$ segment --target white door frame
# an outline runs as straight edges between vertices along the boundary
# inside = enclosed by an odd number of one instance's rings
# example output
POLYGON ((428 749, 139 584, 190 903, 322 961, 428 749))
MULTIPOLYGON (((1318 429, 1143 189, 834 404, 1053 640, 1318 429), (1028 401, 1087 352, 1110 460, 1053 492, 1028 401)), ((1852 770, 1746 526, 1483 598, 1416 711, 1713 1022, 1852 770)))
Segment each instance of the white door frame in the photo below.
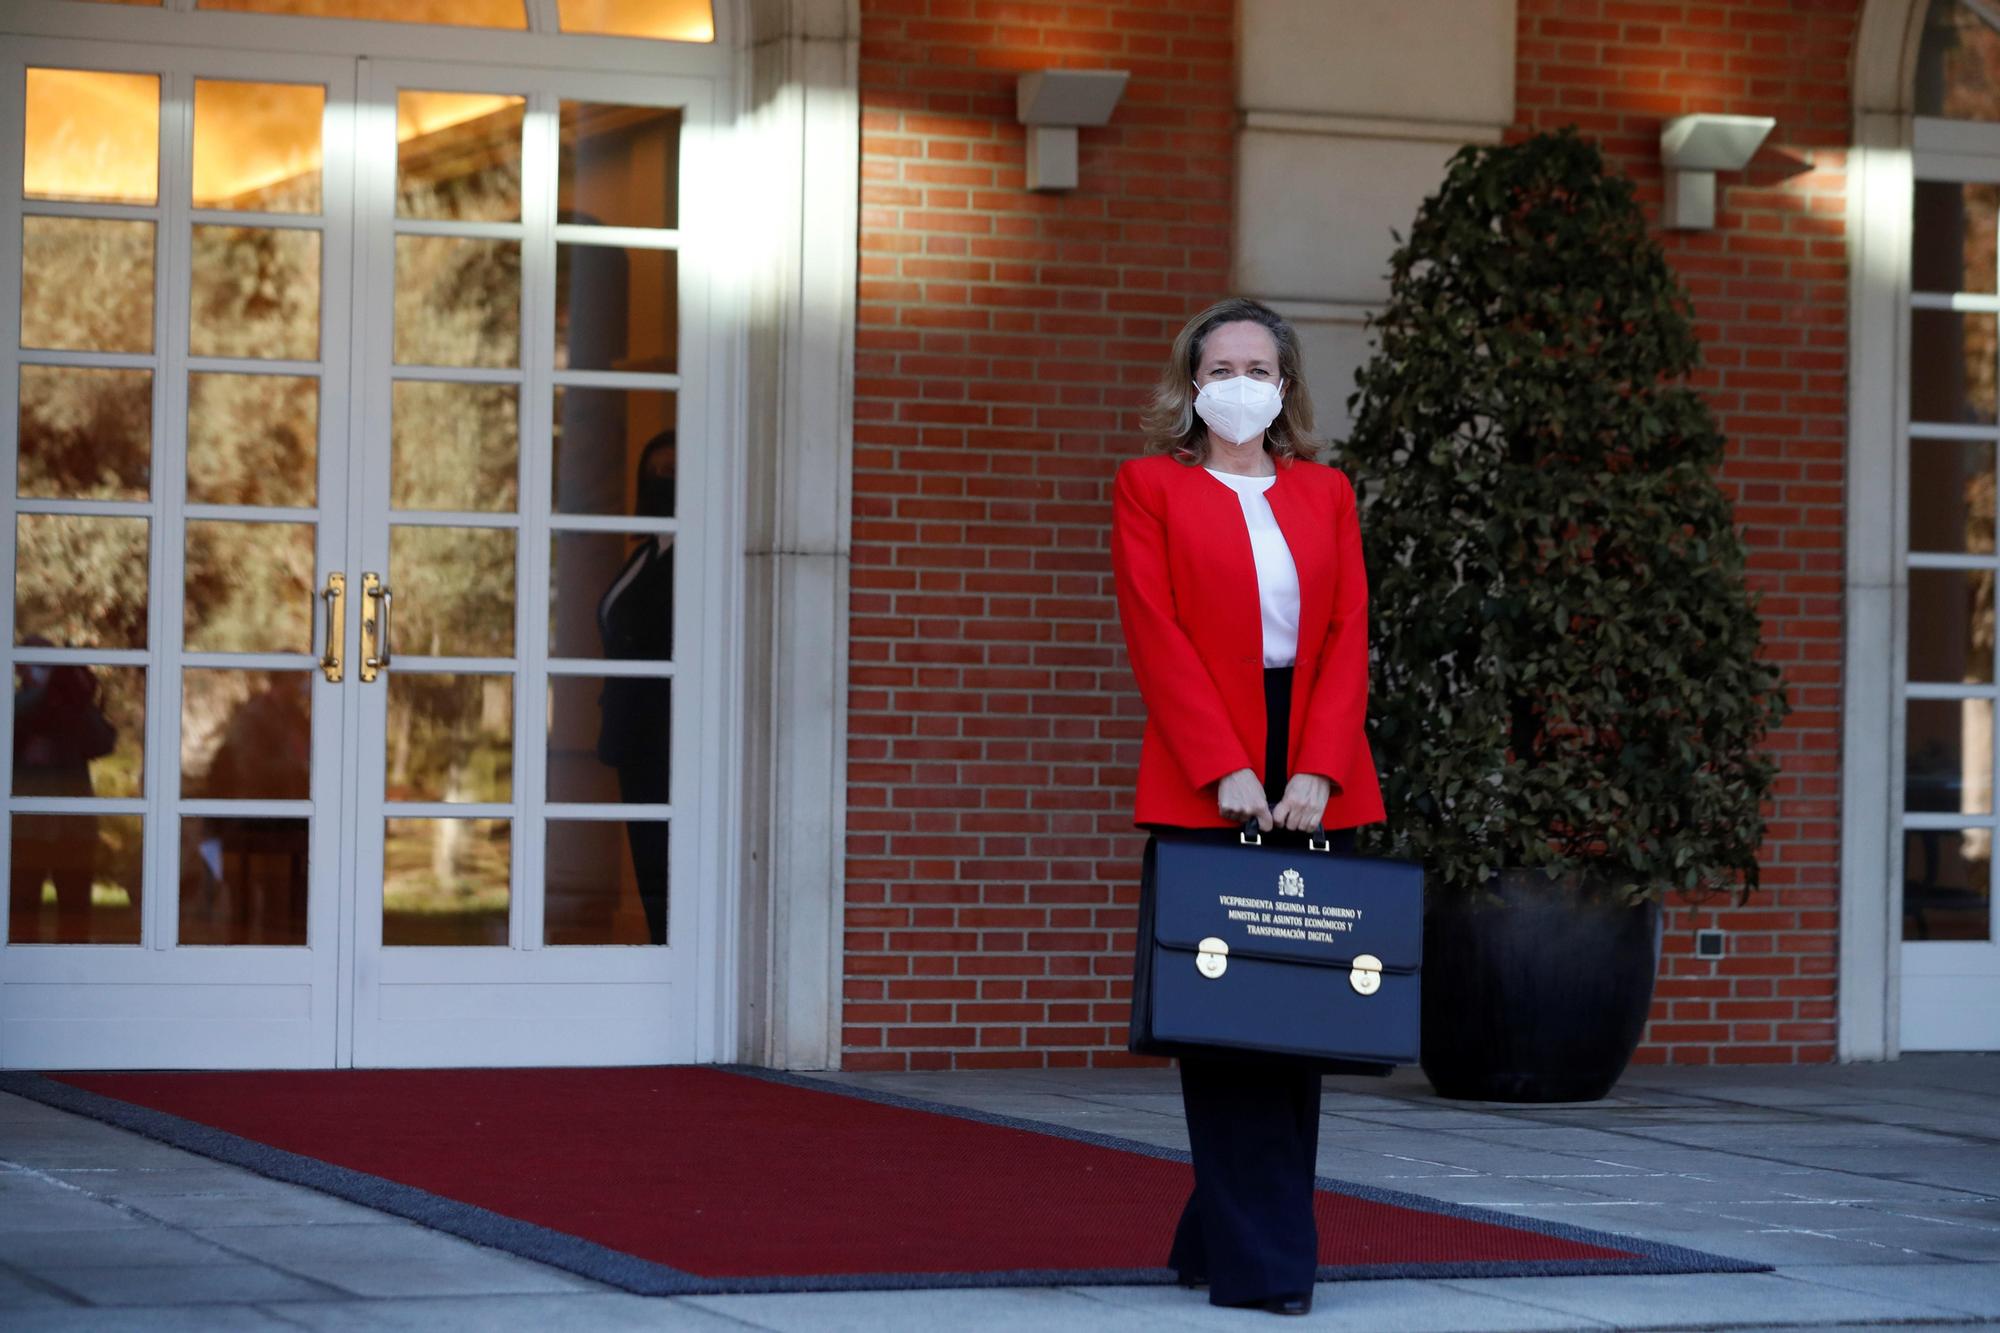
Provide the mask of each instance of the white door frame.
MULTIPOLYGON (((518 373, 424 369, 422 379, 518 383, 522 482, 515 513, 471 516, 467 526, 514 529, 517 545, 513 656, 515 762, 510 800, 491 807, 391 805, 384 797, 384 740, 388 689, 398 670, 479 672, 482 661, 412 658, 404 648, 373 684, 357 682, 356 879, 352 1028, 343 1038, 344 1058, 361 1065, 511 1065, 680 1063, 700 1058, 695 996, 716 981, 713 961, 722 954, 714 867, 722 838, 702 794, 718 790, 729 741, 717 688, 726 633, 709 621, 727 551, 708 515, 728 507, 717 500, 717 364, 709 341, 709 277, 720 235, 713 191, 702 189, 715 160, 712 85, 702 80, 420 62, 366 61, 360 94, 364 172, 356 202, 364 253, 356 299, 361 410, 354 448, 354 581, 373 571, 396 584, 389 562, 390 521, 389 388, 393 378, 394 240, 399 226, 522 242, 521 364, 518 373), (663 947, 544 947, 542 910, 547 648, 551 530, 627 531, 648 521, 550 516, 549 449, 552 386, 565 382, 670 390, 678 395, 680 519, 673 520, 676 588, 672 780, 679 805, 643 812, 672 818, 668 943, 663 947), (680 230, 602 237, 645 246, 673 240, 679 255, 679 374, 671 377, 557 371, 554 361, 553 267, 557 240, 578 240, 556 222, 557 100, 680 107, 680 230), (524 95, 523 218, 511 224, 399 224, 395 216, 395 104, 399 89, 524 95), (508 947, 384 947, 379 898, 385 817, 454 815, 508 819, 512 865, 508 947)), ((622 821, 630 807, 563 807, 559 817, 622 821)), ((601 662, 570 662, 572 672, 618 670, 601 662)))
MULTIPOLYGON (((1848 157, 1850 304, 1844 682, 1841 794, 1841 936, 1839 962, 1839 1050, 1842 1060, 1894 1059, 1904 1050, 1903 1002, 1906 985, 1903 933, 1903 851, 1905 723, 1902 708, 1908 628, 1909 345, 1911 218, 1920 151, 1930 175, 1991 172, 1992 126, 1964 127, 1914 117, 1915 72, 1927 5, 1924 0, 1865 0, 1855 35, 1853 144, 1848 157)), ((1945 945, 1937 961, 1948 968, 1955 950, 1945 945)))
MULTIPOLYGON (((1898 951, 1901 975, 1897 999, 1899 1049, 2000 1049, 2000 1009, 1971 987, 2000 985, 2000 941, 1903 941, 1898 951)), ((1895 434, 1896 483, 1892 533, 1898 572, 1891 677, 1899 698, 1958 697, 1964 688, 1932 689, 1908 681, 1908 572, 1914 563, 1936 568, 1946 557, 1916 557, 1910 553, 1909 482, 1914 436, 1983 439, 2000 446, 2000 429, 1962 427, 1917 429, 1909 419, 1909 371, 1906 356, 1899 370, 1900 429, 1895 434)), ((1911 121, 1910 185, 1930 180, 2000 184, 2000 124, 1975 124, 1918 117, 1911 121)), ((1905 712, 1898 706, 1892 720, 1890 809, 1907 828, 1981 826, 1993 831, 1997 816, 1905 815, 1905 712)), ((1892 894, 1898 905, 1896 932, 1902 938, 1901 903, 1907 876, 1902 867, 1905 839, 1891 831, 1892 894)), ((1929 308, 1995 310, 2000 301, 1960 295, 1946 303, 1932 296, 1910 296, 1909 304, 1929 308)), ((1901 269, 1905 291, 1912 286, 1909 263, 1901 269)), ((1989 906, 1996 899, 1989 879, 1989 906)), ((1991 686, 1985 696, 2000 701, 1991 686)))
MULTIPOLYGON (((312 521, 316 532, 315 585, 345 559, 348 303, 351 268, 351 163, 345 151, 354 63, 293 55, 244 59, 236 53, 59 39, 10 40, 0 61, 0 125, 21 126, 22 69, 31 66, 156 73, 161 77, 160 192, 152 207, 35 204, 32 211, 82 217, 152 217, 155 227, 153 352, 143 355, 33 352, 21 358, 44 364, 147 366, 153 374, 153 448, 149 499, 140 503, 17 501, 11 483, 0 488, 0 569, 14 570, 17 512, 84 510, 146 518, 150 526, 147 649, 69 653, 147 668, 143 797, 127 800, 41 799, 34 808, 144 815, 147 829, 141 897, 143 932, 139 945, 0 945, 0 1066, 202 1066, 231 1063, 293 1068, 327 1063, 333 1051, 335 998, 343 952, 338 918, 340 829, 345 802, 340 761, 345 695, 317 669, 325 621, 314 613, 310 655, 183 652, 183 577, 188 510, 203 519, 312 521), (295 512, 245 506, 190 506, 185 500, 187 377, 190 371, 311 374, 320 384, 316 505, 295 512), (324 84, 322 210, 317 216, 192 210, 179 189, 190 173, 192 90, 196 78, 324 84), (188 346, 191 225, 226 223, 316 231, 321 237, 320 356, 308 364, 192 357, 188 346), (313 698, 311 800, 206 802, 181 798, 182 669, 184 665, 306 673, 313 698), (302 947, 243 945, 177 948, 181 818, 204 813, 309 819, 307 943, 302 947)), ((59 651, 13 648, 14 581, 0 579, 0 659, 29 659, 60 660, 59 651)), ((19 380, 12 336, 0 348, 0 419, 13 431, 19 380)), ((22 204, 12 184, 0 192, 0 236, 20 237, 22 204)), ((21 180, 21 135, 15 130, 0 145, 0 180, 21 180)), ((19 309, 19 259, 0 266, 0 303, 19 309)), ((0 754, 12 755, 12 715, 0 722, 0 754)), ((0 865, 10 858, 10 822, 0 818, 0 865)))

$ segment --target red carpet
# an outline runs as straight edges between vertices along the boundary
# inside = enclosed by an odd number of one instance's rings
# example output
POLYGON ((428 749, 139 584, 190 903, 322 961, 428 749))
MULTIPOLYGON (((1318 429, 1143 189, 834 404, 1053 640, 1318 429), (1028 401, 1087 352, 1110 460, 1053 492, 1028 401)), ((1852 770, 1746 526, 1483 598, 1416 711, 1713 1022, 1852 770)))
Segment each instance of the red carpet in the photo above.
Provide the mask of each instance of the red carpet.
MULTIPOLYGON (((865 1285, 860 1276, 906 1275, 899 1285, 947 1285, 1002 1274, 1156 1281, 1192 1172, 1179 1160, 1020 1126, 716 1068, 347 1071, 74 1075, 42 1080, 147 1109, 601 1246, 698 1279, 730 1279, 722 1287, 865 1285)), ((1318 1193, 1322 1264, 1346 1276, 1663 1271, 1750 1266, 1618 1238, 1347 1187, 1318 1193)), ((526 1253, 535 1251, 451 1222, 431 1224, 526 1253)), ((175 1142, 175 1132, 143 1116, 133 1127, 175 1142)), ((87 1098, 76 1109, 118 1122, 87 1098)), ((255 1170, 320 1183, 246 1160, 255 1170)))

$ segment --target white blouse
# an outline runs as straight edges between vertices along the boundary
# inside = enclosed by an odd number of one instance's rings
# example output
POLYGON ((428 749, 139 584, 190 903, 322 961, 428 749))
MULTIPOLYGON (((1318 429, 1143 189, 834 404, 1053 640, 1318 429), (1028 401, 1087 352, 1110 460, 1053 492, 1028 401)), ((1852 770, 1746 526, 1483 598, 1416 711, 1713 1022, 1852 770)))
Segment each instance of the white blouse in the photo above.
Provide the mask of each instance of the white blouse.
POLYGON ((1295 664, 1300 613, 1300 587, 1295 563, 1265 493, 1275 484, 1276 476, 1257 477, 1243 476, 1207 468, 1207 472, 1236 492, 1249 533, 1255 563, 1262 616, 1263 660, 1265 667, 1289 667, 1295 664))

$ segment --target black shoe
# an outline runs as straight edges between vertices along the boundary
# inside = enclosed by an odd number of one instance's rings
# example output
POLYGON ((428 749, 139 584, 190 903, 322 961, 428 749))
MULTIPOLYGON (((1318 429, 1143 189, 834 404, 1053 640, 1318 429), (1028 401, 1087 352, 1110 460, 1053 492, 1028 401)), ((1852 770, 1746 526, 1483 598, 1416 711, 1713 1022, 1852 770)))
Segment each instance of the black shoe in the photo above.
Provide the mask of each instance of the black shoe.
POLYGON ((1208 1286, 1208 1280, 1205 1275, 1197 1273, 1183 1273, 1176 1269, 1176 1280, 1181 1287, 1192 1289, 1208 1286))
POLYGON ((1269 1313, 1292 1316, 1305 1315, 1311 1311, 1313 1301, 1312 1292, 1301 1295, 1274 1297, 1232 1302, 1215 1302, 1211 1297, 1211 1303, 1227 1308, 1262 1310, 1269 1313))

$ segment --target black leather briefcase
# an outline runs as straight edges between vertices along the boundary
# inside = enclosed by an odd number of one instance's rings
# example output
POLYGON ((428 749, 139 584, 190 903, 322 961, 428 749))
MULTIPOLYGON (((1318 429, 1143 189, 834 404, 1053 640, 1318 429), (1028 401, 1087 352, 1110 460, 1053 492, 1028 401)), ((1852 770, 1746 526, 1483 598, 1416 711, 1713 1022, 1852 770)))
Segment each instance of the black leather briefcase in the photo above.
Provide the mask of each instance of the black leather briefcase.
POLYGON ((1223 839, 1163 831, 1149 844, 1151 893, 1142 894, 1129 1047, 1139 1054, 1268 1054, 1374 1067, 1413 1062, 1418 1058, 1424 875, 1419 864, 1333 853, 1320 838, 1303 847, 1247 833, 1223 839))

